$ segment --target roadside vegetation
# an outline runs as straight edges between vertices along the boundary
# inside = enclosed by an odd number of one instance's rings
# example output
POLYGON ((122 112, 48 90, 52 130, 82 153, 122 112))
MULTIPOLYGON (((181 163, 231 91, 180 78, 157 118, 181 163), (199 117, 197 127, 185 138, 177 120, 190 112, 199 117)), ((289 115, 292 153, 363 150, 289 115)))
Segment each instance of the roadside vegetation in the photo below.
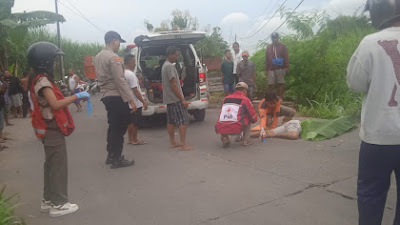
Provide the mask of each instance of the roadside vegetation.
MULTIPOLYGON (((362 101, 362 97, 349 91, 346 82, 346 67, 351 56, 362 39, 367 35, 375 32, 368 18, 352 16, 340 16, 334 19, 328 18, 324 12, 312 12, 296 13, 290 16, 290 10, 281 8, 281 17, 289 17, 287 24, 294 33, 286 35, 282 34, 281 40, 288 47, 290 56, 290 71, 286 79, 287 85, 284 99, 299 104, 300 113, 305 116, 331 119, 346 115, 359 115, 362 101)), ((50 13, 16 14, 11 14, 11 5, 4 4, 3 7, 9 7, 0 19, 0 24, 3 34, 0 39, 0 69, 8 68, 18 76, 28 69, 25 54, 30 44, 40 41, 46 41, 57 43, 56 34, 47 31, 43 26, 57 21, 64 21, 64 17, 58 17, 50 13), (23 16, 39 17, 35 23, 24 23, 23 16)), ((66 54, 64 59, 65 69, 73 68, 81 75, 84 70, 84 56, 97 54, 102 48, 102 44, 96 43, 83 43, 62 38, 62 48, 66 54)), ((199 21, 187 11, 174 10, 169 18, 161 22, 160 26, 155 26, 148 21, 144 22, 145 27, 151 32, 178 30, 199 30, 199 21)), ((222 57, 224 50, 229 48, 228 44, 223 38, 219 27, 212 28, 208 26, 201 29, 207 33, 206 39, 196 43, 196 48, 203 57, 222 57)), ((265 52, 268 39, 259 42, 258 49, 250 59, 256 64, 257 74, 256 78, 258 86, 256 93, 257 98, 261 99, 267 90, 267 79, 264 74, 265 52)), ((211 97, 217 101, 219 93, 211 97)), ((60 75, 56 73, 56 78, 61 79, 60 75)))
MULTIPOLYGON (((295 34, 283 36, 281 40, 288 48, 290 56, 290 71, 286 79, 286 91, 284 97, 285 100, 293 101, 299 105, 300 113, 305 116, 330 119, 336 118, 347 115, 359 115, 361 110, 362 96, 350 92, 346 81, 346 70, 349 60, 363 38, 367 35, 376 31, 365 17, 340 16, 332 20, 327 18, 324 13, 305 13, 292 16, 288 23, 290 29, 294 30, 295 34)), ((267 79, 264 74, 265 66, 265 50, 266 44, 261 43, 258 50, 251 59, 256 64, 258 89, 256 93, 258 98, 262 98, 267 89, 267 79)))
POLYGON ((3 186, 3 187, 0 191, 0 225, 25 225, 25 224, 24 220, 15 216, 14 212, 15 208, 19 206, 19 204, 15 203, 15 198, 18 196, 15 194, 10 196, 6 196, 5 193, 5 186, 3 186))

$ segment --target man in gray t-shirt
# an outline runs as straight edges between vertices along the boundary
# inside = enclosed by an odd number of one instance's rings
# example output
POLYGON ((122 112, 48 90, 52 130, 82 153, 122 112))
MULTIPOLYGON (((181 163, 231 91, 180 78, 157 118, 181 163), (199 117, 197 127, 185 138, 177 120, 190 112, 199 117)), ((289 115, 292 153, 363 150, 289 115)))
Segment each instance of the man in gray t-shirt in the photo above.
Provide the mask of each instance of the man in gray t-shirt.
POLYGON ((183 94, 178 73, 175 67, 175 62, 174 64, 167 60, 166 60, 162 68, 162 75, 163 95, 163 103, 166 104, 170 104, 174 103, 179 102, 181 101, 180 96, 184 97, 183 96, 183 94), (177 95, 174 92, 170 83, 173 78, 175 83, 176 83, 176 87, 178 87, 179 95, 177 95))
POLYGON ((181 150, 191 150, 194 148, 186 144, 186 125, 188 121, 187 109, 189 105, 186 101, 183 94, 178 73, 175 67, 175 64, 178 58, 179 54, 178 49, 173 46, 169 46, 166 51, 167 59, 162 68, 163 101, 167 106, 167 117, 168 123, 167 127, 170 138, 171 147, 173 148, 180 147, 181 150), (180 139, 181 143, 176 145, 175 136, 175 126, 179 126, 180 139))

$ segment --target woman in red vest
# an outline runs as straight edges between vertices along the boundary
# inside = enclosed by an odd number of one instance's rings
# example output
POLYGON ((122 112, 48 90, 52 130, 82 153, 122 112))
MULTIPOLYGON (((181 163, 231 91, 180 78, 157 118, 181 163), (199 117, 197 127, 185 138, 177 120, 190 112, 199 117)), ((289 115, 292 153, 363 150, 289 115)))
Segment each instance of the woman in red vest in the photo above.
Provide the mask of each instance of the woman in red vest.
POLYGON ((58 47, 53 44, 46 42, 39 42, 30 46, 27 54, 28 62, 32 68, 32 72, 29 81, 29 97, 31 104, 31 111, 32 123, 36 136, 41 139, 44 146, 45 153, 44 174, 44 192, 41 207, 41 212, 49 212, 50 217, 56 217, 66 215, 74 212, 78 210, 78 205, 69 203, 68 198, 68 174, 66 144, 65 137, 71 134, 74 129, 74 124, 70 113, 67 106, 79 99, 87 99, 91 96, 86 92, 81 92, 65 98, 54 82, 54 75, 53 70, 55 57, 64 54, 58 47))

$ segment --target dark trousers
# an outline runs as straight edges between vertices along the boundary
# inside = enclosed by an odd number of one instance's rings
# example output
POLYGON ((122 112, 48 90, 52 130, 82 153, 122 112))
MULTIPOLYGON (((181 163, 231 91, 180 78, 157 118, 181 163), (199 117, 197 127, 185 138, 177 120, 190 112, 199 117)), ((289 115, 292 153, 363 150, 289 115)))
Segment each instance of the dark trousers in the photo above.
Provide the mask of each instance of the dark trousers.
POLYGON ((23 111, 23 117, 25 118, 27 115, 29 111, 30 105, 30 103, 28 99, 28 92, 24 92, 23 95, 22 103, 23 103, 22 107, 23 111))
POLYGON ((240 82, 239 81, 237 74, 233 74, 234 78, 234 85, 235 85, 240 82))
POLYGON ((107 150, 110 157, 117 158, 121 156, 123 149, 124 140, 124 136, 127 130, 129 119, 130 114, 130 110, 128 104, 124 102, 120 96, 110 96, 102 99, 108 114, 108 122, 109 126, 107 136, 107 150))
POLYGON ((359 170, 357 191, 358 199, 359 221, 359 225, 381 225, 388 191, 390 187, 391 174, 395 171, 397 187, 397 204, 395 216, 394 225, 400 225, 400 145, 387 146, 381 145, 373 145, 362 142, 359 157, 359 170))

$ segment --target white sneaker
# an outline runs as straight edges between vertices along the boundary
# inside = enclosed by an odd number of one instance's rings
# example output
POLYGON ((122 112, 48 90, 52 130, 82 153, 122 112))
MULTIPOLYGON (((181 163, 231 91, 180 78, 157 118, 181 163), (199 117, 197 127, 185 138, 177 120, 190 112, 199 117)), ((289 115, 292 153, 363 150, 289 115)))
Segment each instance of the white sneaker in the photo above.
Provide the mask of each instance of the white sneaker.
POLYGON ((49 213, 50 217, 57 217, 67 215, 76 212, 79 208, 77 204, 72 204, 68 202, 63 205, 56 206, 52 205, 54 206, 51 208, 49 213))
POLYGON ((44 199, 42 199, 41 205, 41 209, 40 211, 44 213, 47 212, 51 211, 50 210, 53 206, 54 205, 50 202, 52 201, 47 201, 44 199))

